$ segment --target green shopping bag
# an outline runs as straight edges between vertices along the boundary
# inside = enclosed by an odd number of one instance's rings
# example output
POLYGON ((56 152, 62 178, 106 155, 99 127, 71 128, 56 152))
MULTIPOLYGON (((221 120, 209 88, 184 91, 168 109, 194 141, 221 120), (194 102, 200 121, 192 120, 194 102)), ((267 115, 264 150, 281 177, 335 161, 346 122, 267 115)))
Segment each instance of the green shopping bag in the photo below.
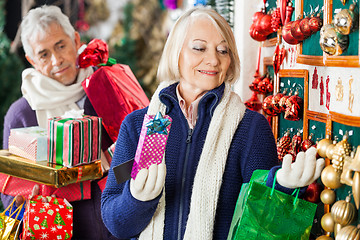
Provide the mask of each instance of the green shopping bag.
POLYGON ((276 180, 276 174, 275 176, 274 183, 272 188, 266 186, 266 180, 269 170, 255 170, 249 183, 243 184, 238 198, 228 237, 228 240, 258 239, 275 240, 308 240, 310 233, 317 205, 315 204, 298 198, 299 189, 296 189, 292 195, 287 194, 274 189, 276 180))

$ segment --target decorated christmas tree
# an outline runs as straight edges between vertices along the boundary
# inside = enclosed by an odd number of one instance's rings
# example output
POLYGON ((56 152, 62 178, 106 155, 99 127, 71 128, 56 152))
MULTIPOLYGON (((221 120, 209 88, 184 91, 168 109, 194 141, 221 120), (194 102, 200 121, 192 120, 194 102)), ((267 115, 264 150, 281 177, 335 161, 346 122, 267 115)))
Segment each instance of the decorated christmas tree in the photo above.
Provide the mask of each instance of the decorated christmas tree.
POLYGON ((4 32, 5 20, 5 14, 4 5, 6 1, 0 1, 0 65, 0 90, 1 88, 0 95, 0 142, 3 143, 3 123, 4 117, 11 103, 21 96, 20 88, 21 84, 21 73, 24 68, 24 65, 19 56, 13 53, 10 53, 10 41, 4 32))

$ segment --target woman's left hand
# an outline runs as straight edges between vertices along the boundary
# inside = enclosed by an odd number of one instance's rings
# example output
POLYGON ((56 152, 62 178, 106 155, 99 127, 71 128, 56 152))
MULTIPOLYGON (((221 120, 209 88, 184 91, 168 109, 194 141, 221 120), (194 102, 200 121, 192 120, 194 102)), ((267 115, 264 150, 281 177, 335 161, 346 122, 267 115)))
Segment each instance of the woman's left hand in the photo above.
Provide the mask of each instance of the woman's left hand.
POLYGON ((324 168, 325 162, 323 158, 317 159, 316 158, 317 149, 312 147, 305 152, 299 152, 294 163, 292 163, 292 156, 289 154, 284 157, 282 164, 282 168, 278 170, 276 178, 278 183, 283 186, 289 188, 295 188, 304 187, 309 185, 319 178, 322 170, 324 168))

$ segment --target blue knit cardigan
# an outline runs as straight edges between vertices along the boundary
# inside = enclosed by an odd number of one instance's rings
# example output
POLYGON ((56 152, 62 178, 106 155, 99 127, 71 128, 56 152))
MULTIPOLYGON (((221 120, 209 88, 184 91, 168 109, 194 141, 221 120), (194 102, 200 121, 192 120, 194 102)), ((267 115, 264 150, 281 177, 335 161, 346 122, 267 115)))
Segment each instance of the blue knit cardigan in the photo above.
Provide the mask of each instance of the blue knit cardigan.
MULTIPOLYGON (((183 239, 187 220, 189 212, 193 181, 204 143, 209 126, 214 111, 222 97, 224 90, 224 84, 206 93, 200 101, 198 109, 198 119, 194 130, 189 129, 187 122, 179 106, 175 90, 177 83, 163 89, 159 94, 160 99, 167 107, 167 113, 173 120, 166 148, 166 162, 167 172, 165 185, 166 193, 165 203, 166 201, 164 239, 183 239)), ((278 164, 275 140, 269 124, 263 115, 247 109, 234 135, 229 151, 221 186, 214 225, 213 239, 226 239, 228 234, 237 199, 242 184, 249 181, 254 170, 259 169, 270 169, 278 164)), ((147 108, 133 112, 128 115, 123 122, 119 134, 105 190, 103 191, 101 207, 103 221, 112 234, 120 238, 129 238, 138 236, 150 221, 155 211, 160 198, 145 202, 137 200, 130 194, 129 181, 122 184, 117 184, 112 167, 134 158, 144 116, 147 112, 147 108)))

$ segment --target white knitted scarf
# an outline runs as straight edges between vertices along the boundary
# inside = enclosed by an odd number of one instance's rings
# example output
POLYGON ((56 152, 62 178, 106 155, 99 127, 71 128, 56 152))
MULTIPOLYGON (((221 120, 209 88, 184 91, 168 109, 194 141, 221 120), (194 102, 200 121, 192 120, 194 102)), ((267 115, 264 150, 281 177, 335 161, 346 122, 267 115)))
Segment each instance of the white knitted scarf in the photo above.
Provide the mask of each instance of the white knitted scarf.
MULTIPOLYGON (((245 112, 246 107, 241 101, 240 97, 231 90, 230 84, 226 84, 223 96, 220 102, 214 112, 205 141, 196 172, 192 192, 190 210, 184 237, 185 240, 207 240, 212 239, 217 203, 228 153, 232 140, 234 134, 245 112)), ((164 190, 154 215, 151 221, 141 234, 139 240, 159 239, 163 240, 163 235, 165 215, 165 190, 164 190)), ((160 111, 165 114, 165 105, 160 102, 159 97, 160 90, 175 82, 162 82, 152 97, 147 113, 153 115, 160 111)))
POLYGON ((45 128, 47 127, 47 119, 53 117, 62 116, 65 112, 73 109, 76 110, 80 110, 76 102, 86 95, 81 85, 81 82, 93 73, 92 66, 84 69, 80 69, 78 75, 76 82, 74 84, 67 86, 57 81, 42 74, 33 68, 25 69, 22 74, 22 84, 21 88, 23 96, 28 102, 32 109, 36 111, 36 115, 39 126, 45 128))

